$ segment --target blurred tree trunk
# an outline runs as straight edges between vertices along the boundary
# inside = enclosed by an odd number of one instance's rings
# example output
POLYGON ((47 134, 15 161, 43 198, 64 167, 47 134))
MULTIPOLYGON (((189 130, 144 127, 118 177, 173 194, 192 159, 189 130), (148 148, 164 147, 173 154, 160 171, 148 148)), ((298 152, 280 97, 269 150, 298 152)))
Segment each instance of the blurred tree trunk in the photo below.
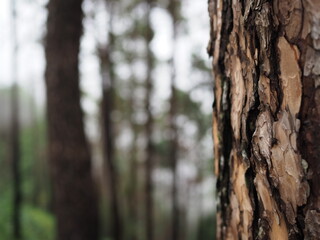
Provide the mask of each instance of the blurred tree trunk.
POLYGON ((179 232, 180 234, 180 212, 178 198, 179 194, 178 189, 178 176, 177 172, 178 158, 178 132, 176 120, 177 108, 176 74, 175 57, 176 43, 177 39, 178 17, 178 0, 170 0, 168 8, 170 14, 172 19, 173 36, 172 40, 173 44, 172 49, 172 56, 169 62, 171 69, 171 87, 170 108, 169 117, 170 139, 170 152, 169 154, 173 178, 172 189, 172 225, 172 240, 180 240, 179 232))
POLYGON ((49 149, 49 157, 50 169, 52 177, 54 198, 54 210, 57 217, 57 239, 62 240, 93 240, 98 239, 98 205, 96 191, 91 172, 91 160, 89 148, 85 135, 84 130, 83 114, 80 103, 79 74, 79 58, 80 38, 82 34, 82 22, 83 16, 81 0, 50 0, 48 7, 49 12, 47 24, 46 53, 46 75, 47 103, 48 125, 49 149))
POLYGON ((146 88, 145 109, 147 115, 146 130, 146 161, 145 160, 146 168, 146 187, 145 191, 146 197, 146 240, 153 240, 154 230, 154 215, 153 186, 152 175, 154 162, 153 164, 154 152, 153 136, 154 118, 153 120, 152 108, 153 82, 152 75, 154 64, 154 58, 151 47, 151 42, 153 38, 154 33, 152 29, 151 22, 151 13, 153 6, 153 0, 146 0, 147 7, 146 18, 146 29, 145 38, 147 49, 146 63, 147 65, 146 88))
POLYGON ((138 168, 139 168, 137 156, 138 149, 137 142, 139 132, 138 131, 138 127, 135 121, 134 115, 136 110, 135 97, 135 92, 134 90, 136 86, 136 81, 132 78, 130 82, 130 87, 131 91, 129 100, 130 102, 130 121, 131 127, 130 127, 133 132, 133 138, 130 149, 130 165, 129 172, 130 170, 129 176, 128 199, 129 212, 130 228, 130 240, 138 240, 139 238, 138 232, 139 226, 139 222, 138 213, 139 209, 138 192, 138 168))
POLYGON ((17 29, 16 22, 17 18, 16 13, 16 1, 12 0, 11 4, 12 18, 12 42, 13 46, 12 61, 12 77, 13 83, 11 91, 11 155, 12 170, 13 184, 13 214, 12 218, 13 224, 13 235, 14 239, 21 239, 22 236, 21 231, 21 207, 22 197, 21 184, 20 161, 20 146, 19 139, 20 135, 19 108, 19 92, 17 79, 18 75, 17 48, 18 50, 17 35, 17 29))
POLYGON ((133 129, 134 133, 134 136, 132 144, 130 151, 130 171, 129 178, 130 182, 128 198, 129 209, 130 231, 130 239, 133 240, 138 240, 138 227, 139 229, 138 221, 139 223, 138 212, 139 209, 137 193, 138 194, 138 174, 137 153, 138 150, 137 145, 137 131, 133 129))
POLYGON ((302 1, 297 0, 253 1, 209 0, 209 11, 211 22, 211 40, 208 47, 208 52, 212 56, 215 79, 214 93, 213 132, 215 144, 215 170, 218 177, 217 189, 220 202, 218 208, 217 225, 217 235, 219 239, 319 239, 320 229, 320 146, 320 90, 319 85, 320 73, 319 69, 320 63, 320 20, 319 16, 320 4, 318 0, 302 1))
MULTIPOLYGON (((33 175, 33 180, 32 199, 32 203, 36 206, 41 206, 39 199, 40 199, 41 195, 41 189, 43 182, 41 178, 41 173, 44 169, 42 167, 42 160, 39 156, 40 152, 39 145, 39 127, 37 109, 37 108, 34 96, 30 99, 29 108, 32 116, 31 120, 32 124, 32 147, 33 169, 32 171, 33 175)), ((35 87, 33 79, 30 83, 30 92, 34 91, 35 87)))
POLYGON ((111 53, 114 48, 115 40, 113 33, 113 2, 106 1, 110 18, 109 21, 109 26, 108 41, 106 49, 100 49, 100 56, 102 72, 103 89, 102 98, 102 107, 103 129, 104 144, 105 162, 107 167, 106 172, 109 180, 110 194, 110 207, 111 215, 112 235, 114 240, 122 240, 122 228, 118 194, 119 190, 119 186, 117 169, 117 165, 115 159, 115 151, 114 142, 116 138, 114 131, 114 127, 112 119, 112 114, 114 110, 115 91, 114 87, 115 75, 115 65, 112 59, 111 53))

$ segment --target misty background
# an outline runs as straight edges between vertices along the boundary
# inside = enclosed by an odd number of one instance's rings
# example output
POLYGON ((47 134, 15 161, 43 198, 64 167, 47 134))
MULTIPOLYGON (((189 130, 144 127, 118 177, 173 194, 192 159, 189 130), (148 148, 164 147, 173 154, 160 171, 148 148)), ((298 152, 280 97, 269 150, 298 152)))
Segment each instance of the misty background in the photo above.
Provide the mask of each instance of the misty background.
MULTIPOLYGON (((155 122, 152 136, 155 145, 154 166, 152 175, 154 210, 155 239, 169 239, 172 226, 171 222, 173 173, 168 161, 171 135, 169 124, 172 66, 175 72, 175 86, 178 101, 176 114, 177 136, 177 176, 179 215, 179 231, 182 239, 214 239, 215 226, 215 178, 213 174, 211 123, 212 89, 211 64, 205 49, 209 39, 209 20, 207 12, 207 1, 181 0, 175 37, 172 17, 167 9, 168 1, 162 0, 156 2, 151 12, 151 27, 154 33, 150 47, 154 55, 154 65, 152 73, 153 91, 151 98, 152 114, 155 122)), ((104 165, 101 108, 103 75, 100 52, 108 46, 110 30, 116 40, 112 51, 115 97, 115 106, 111 116, 115 132, 114 144, 119 180, 117 191, 119 198, 120 211, 125 239, 129 239, 133 224, 135 229, 137 238, 143 240, 145 228, 144 176, 146 139, 144 135, 146 116, 143 106, 144 97, 147 91, 144 85, 147 69, 144 55, 139 53, 146 51, 146 47, 140 36, 139 24, 143 24, 146 8, 143 1, 127 0, 113 2, 112 30, 110 27, 110 12, 105 0, 84 0, 83 7, 85 15, 83 21, 84 31, 81 39, 80 64, 81 107, 84 111, 85 132, 90 145, 93 166, 92 173, 99 190, 100 205, 99 212, 101 223, 101 239, 111 239, 112 223, 109 202, 110 191, 104 165), (135 188, 136 200, 130 198, 130 178, 132 171, 136 171, 137 181, 135 188), (130 201, 134 201, 138 214, 134 223, 130 217, 130 201), (133 154, 137 157, 134 169, 129 166, 133 154)), ((52 205, 52 192, 47 161, 46 103, 44 71, 46 66, 44 47, 46 33, 47 7, 47 0, 16 0, 16 17, 12 13, 11 0, 0 0, 0 176, 0 187, 1 191, 0 206, 0 239, 13 239, 12 213, 15 206, 12 201, 13 189, 10 153, 10 127, 12 120, 11 93, 15 78, 18 84, 20 133, 19 140, 21 157, 19 166, 21 182, 21 224, 23 239, 38 240, 49 240, 55 238, 55 217, 52 205), (14 37, 14 27, 16 32, 16 41, 14 37)))

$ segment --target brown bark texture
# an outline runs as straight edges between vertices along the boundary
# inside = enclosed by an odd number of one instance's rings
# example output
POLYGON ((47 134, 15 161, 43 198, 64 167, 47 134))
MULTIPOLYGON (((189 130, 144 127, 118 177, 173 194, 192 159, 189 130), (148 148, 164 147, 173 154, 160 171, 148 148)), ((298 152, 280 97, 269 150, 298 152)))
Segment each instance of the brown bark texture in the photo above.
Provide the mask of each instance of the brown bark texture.
POLYGON ((211 30, 208 52, 212 57, 214 78, 213 131, 214 144, 215 170, 218 180, 217 187, 219 202, 217 214, 217 239, 320 239, 320 133, 320 0, 285 0, 263 1, 209 0, 209 10, 211 30))
POLYGON ((48 119, 49 154, 49 161, 53 187, 54 203, 54 209, 57 219, 57 239, 62 240, 93 240, 98 239, 98 215, 96 190, 91 173, 91 161, 90 154, 84 131, 83 113, 80 104, 79 73, 78 67, 79 59, 80 38, 82 33, 82 22, 83 14, 81 6, 82 0, 50 0, 48 7, 49 13, 47 22, 46 57, 47 64, 46 69, 47 109, 48 119))

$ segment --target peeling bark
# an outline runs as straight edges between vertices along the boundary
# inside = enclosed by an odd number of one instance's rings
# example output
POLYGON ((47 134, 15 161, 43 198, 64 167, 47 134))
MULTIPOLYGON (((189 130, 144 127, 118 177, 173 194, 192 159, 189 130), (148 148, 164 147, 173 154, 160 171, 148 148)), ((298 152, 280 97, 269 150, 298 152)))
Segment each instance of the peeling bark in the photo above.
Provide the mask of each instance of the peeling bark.
POLYGON ((320 2, 316 0, 237 1, 233 0, 209 0, 209 12, 211 28, 208 52, 212 58, 214 77, 213 129, 215 165, 215 172, 218 178, 217 189, 220 202, 217 217, 217 239, 320 239, 319 231, 320 227, 320 162, 320 147, 318 147, 320 124, 320 2))

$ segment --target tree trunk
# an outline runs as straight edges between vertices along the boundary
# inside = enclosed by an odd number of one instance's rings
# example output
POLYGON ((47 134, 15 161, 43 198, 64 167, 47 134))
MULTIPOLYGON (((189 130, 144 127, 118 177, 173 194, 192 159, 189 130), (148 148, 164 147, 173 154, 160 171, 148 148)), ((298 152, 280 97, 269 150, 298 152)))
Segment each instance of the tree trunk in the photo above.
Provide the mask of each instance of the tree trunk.
POLYGON ((177 109, 176 72, 175 60, 175 56, 177 44, 178 16, 178 9, 179 5, 178 0, 170 0, 168 10, 171 16, 172 20, 173 35, 172 42, 172 54, 171 58, 169 62, 171 69, 171 85, 170 108, 169 117, 170 139, 170 150, 169 155, 171 166, 172 173, 173 177, 171 197, 172 197, 172 223, 171 225, 172 229, 172 233, 171 240, 180 240, 180 211, 178 197, 179 195, 177 167, 178 165, 178 129, 176 121, 177 109))
POLYGON ((82 22, 83 14, 81 6, 82 0, 50 0, 48 7, 49 12, 47 26, 46 53, 46 59, 47 63, 46 70, 47 103, 48 125, 49 149, 49 157, 50 169, 52 177, 54 198, 54 209, 57 219, 57 238, 60 240, 93 240, 98 239, 98 206, 95 186, 91 174, 91 161, 89 148, 86 139, 84 131, 83 114, 80 104, 79 73, 78 67, 79 59, 80 38, 82 33, 82 22))
MULTIPOLYGON (((129 235, 130 233, 130 239, 133 240, 137 240, 139 239, 138 230, 139 226, 138 221, 139 223, 138 212, 138 196, 137 198, 138 190, 138 172, 137 151, 138 151, 137 144, 137 130, 134 129, 134 135, 132 145, 130 149, 130 170, 129 178, 130 184, 129 182, 128 201, 130 230, 129 235)), ((135 125, 131 127, 135 128, 135 125)))
POLYGON ((215 81, 214 88, 215 99, 213 108, 213 131, 215 146, 215 171, 218 177, 217 189, 220 202, 217 215, 217 235, 219 239, 320 239, 320 180, 320 150, 319 146, 320 114, 319 66, 320 62, 320 16, 319 18, 320 2, 316 0, 303 1, 297 0, 253 1, 209 0, 209 9, 211 28, 211 38, 208 48, 209 55, 213 56, 213 65, 215 81))
POLYGON ((22 238, 21 229, 21 207, 22 197, 21 184, 20 161, 20 146, 19 139, 20 135, 19 108, 19 92, 17 78, 17 74, 18 69, 17 64, 17 48, 18 50, 17 41, 17 36, 16 29, 17 31, 16 22, 16 1, 12 0, 11 6, 12 14, 12 41, 13 45, 12 62, 12 77, 13 83, 11 91, 11 149, 12 178, 13 180, 13 214, 12 218, 13 228, 13 237, 17 240, 22 238))
POLYGON ((114 240, 122 240, 122 228, 118 194, 119 190, 118 175, 117 169, 117 165, 115 161, 115 151, 114 142, 116 139, 114 132, 114 128, 112 118, 112 114, 114 110, 114 101, 115 91, 114 86, 115 78, 115 74, 114 70, 115 66, 111 56, 115 43, 115 38, 113 34, 113 6, 114 2, 110 1, 111 2, 106 1, 110 18, 109 21, 109 26, 108 41, 106 49, 100 51, 100 56, 103 80, 102 87, 103 91, 102 96, 102 110, 103 126, 104 148, 106 169, 106 173, 109 181, 110 193, 110 205, 111 217, 110 221, 112 226, 112 236, 114 240))
POLYGON ((129 222, 130 226, 129 237, 130 240, 139 240, 139 232, 138 230, 140 226, 139 223, 139 210, 138 189, 139 191, 138 184, 138 172, 139 168, 138 157, 138 150, 139 150, 137 142, 138 141, 139 131, 138 127, 135 121, 134 115, 136 110, 135 97, 135 93, 134 88, 135 90, 137 84, 134 78, 130 80, 130 88, 131 90, 129 99, 130 109, 130 126, 133 133, 133 139, 131 143, 130 150, 129 158, 130 162, 129 173, 129 184, 128 189, 127 202, 129 210, 129 222))
POLYGON ((153 180, 152 182, 153 164, 154 151, 153 140, 153 129, 154 121, 153 117, 151 104, 153 91, 153 82, 152 75, 154 64, 154 59, 150 44, 153 38, 153 31, 151 25, 151 13, 153 6, 153 0, 146 0, 147 8, 146 19, 147 23, 146 29, 145 38, 147 49, 146 63, 147 65, 146 88, 145 109, 147 115, 146 130, 146 142, 147 140, 146 149, 146 158, 145 162, 146 166, 146 184, 145 188, 146 200, 146 240, 153 240, 154 226, 154 221, 153 210, 154 206, 153 201, 153 180))

